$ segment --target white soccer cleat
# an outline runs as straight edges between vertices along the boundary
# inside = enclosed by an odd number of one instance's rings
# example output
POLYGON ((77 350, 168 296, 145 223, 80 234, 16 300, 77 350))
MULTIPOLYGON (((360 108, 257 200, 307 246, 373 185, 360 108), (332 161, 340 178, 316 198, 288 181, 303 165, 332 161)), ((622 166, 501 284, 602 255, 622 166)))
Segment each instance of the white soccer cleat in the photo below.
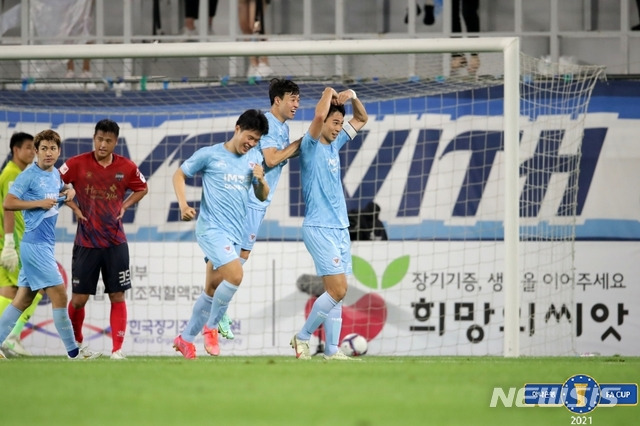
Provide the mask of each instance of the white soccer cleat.
POLYGON ((306 360, 312 359, 311 358, 309 347, 309 341, 301 340, 297 338, 297 335, 294 335, 290 342, 291 347, 295 350, 296 354, 296 358, 306 360))
POLYGON ((342 352, 339 349, 335 354, 331 355, 324 354, 322 358, 326 361, 331 361, 335 360, 340 361, 361 361, 361 359, 347 356, 342 352))
POLYGON ((89 349, 88 345, 83 343, 78 343, 79 351, 79 353, 78 358, 85 359, 93 359, 98 358, 102 356, 102 352, 95 352, 89 349))
POLYGON ((21 341, 19 337, 14 335, 11 335, 3 342, 2 347, 5 351, 21 356, 31 356, 32 354, 23 346, 21 341))
POLYGON ((121 350, 117 350, 111 354, 110 359, 115 360, 125 360, 126 358, 126 357, 122 352, 121 350))

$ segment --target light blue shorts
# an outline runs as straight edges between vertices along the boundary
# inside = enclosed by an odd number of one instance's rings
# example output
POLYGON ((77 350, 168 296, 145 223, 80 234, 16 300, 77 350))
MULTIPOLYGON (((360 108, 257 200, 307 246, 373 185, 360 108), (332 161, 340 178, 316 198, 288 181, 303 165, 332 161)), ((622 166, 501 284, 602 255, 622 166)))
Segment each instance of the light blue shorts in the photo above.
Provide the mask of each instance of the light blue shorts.
POLYGON ((240 258, 238 254, 240 249, 239 245, 230 240, 224 232, 218 229, 211 228, 201 233, 196 232, 196 238, 199 245, 203 251, 207 259, 212 261, 215 269, 234 260, 240 258))
POLYGON ((343 229, 303 226, 302 231, 304 244, 314 260, 317 275, 321 276, 343 274, 350 275, 352 272, 352 262, 350 249, 351 243, 348 228, 343 229))
POLYGON ((247 208, 247 212, 245 232, 241 246, 242 249, 250 251, 252 250, 256 240, 259 229, 264 218, 267 210, 259 209, 247 208))
POLYGON ((46 244, 36 244, 28 243, 23 241, 20 248, 20 253, 22 265, 18 279, 18 286, 23 287, 27 287, 34 291, 51 287, 63 284, 63 279, 59 271, 55 257, 54 246, 46 244))

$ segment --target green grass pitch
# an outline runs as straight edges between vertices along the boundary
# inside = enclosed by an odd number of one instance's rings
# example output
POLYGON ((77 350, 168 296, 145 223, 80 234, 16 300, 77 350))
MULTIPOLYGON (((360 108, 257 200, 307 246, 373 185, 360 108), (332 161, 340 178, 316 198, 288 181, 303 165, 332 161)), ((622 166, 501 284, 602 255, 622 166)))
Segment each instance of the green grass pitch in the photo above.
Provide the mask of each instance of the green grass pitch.
POLYGON ((4 426, 23 425, 276 425, 372 426, 377 425, 570 425, 574 424, 617 425, 636 425, 640 412, 639 406, 597 407, 583 420, 563 407, 489 407, 494 387, 520 388, 526 383, 562 383, 575 374, 587 374, 600 383, 640 383, 640 357, 550 358, 448 357, 363 357, 361 362, 326 362, 317 357, 307 362, 290 357, 201 357, 192 361, 176 357, 131 357, 123 361, 113 361, 107 358, 90 361, 71 361, 61 357, 41 357, 0 360, 0 386, 3 396, 0 406, 0 424, 4 426))

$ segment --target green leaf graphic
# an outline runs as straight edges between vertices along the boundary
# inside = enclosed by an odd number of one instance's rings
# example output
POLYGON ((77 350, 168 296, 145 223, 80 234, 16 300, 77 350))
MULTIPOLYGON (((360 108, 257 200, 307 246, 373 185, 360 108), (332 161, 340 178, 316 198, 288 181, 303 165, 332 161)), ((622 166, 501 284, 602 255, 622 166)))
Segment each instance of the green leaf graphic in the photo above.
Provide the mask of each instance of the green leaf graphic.
POLYGON ((391 262, 386 269, 383 274, 382 281, 382 288, 384 289, 392 287, 399 283, 404 277, 407 273, 409 268, 410 255, 406 255, 396 259, 391 262))
POLYGON ((352 255, 352 267, 353 273, 356 279, 366 286, 373 289, 377 289, 377 279, 375 271, 372 267, 367 261, 360 257, 352 255))

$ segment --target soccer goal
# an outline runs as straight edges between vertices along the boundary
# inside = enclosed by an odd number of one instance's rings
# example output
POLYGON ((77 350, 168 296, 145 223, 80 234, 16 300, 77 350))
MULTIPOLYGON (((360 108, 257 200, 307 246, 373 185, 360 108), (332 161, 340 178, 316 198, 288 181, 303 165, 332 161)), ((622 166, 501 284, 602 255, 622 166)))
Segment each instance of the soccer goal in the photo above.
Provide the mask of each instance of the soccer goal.
MULTIPOLYGON (((357 332, 369 340, 369 355, 560 355, 577 353, 574 313, 575 269, 574 227, 584 201, 580 191, 585 114, 594 83, 603 73, 602 67, 554 64, 522 55, 517 38, 471 38, 467 39, 411 39, 47 46, 4 46, 0 48, 0 150, 6 154, 12 131, 36 133, 51 126, 63 136, 62 159, 92 149, 93 125, 108 116, 122 125, 117 151, 136 161, 149 183, 149 194, 124 219, 130 245, 133 288, 128 294, 129 317, 124 349, 130 355, 172 355, 171 341, 185 325, 204 283, 204 257, 194 239, 194 223, 181 223, 170 179, 175 169, 199 147, 228 140, 238 115, 247 108, 269 109, 268 78, 290 78, 300 85, 301 107, 289 125, 292 139, 306 132, 323 87, 353 88, 371 117, 363 130, 340 153, 344 187, 353 228, 353 272, 343 314, 343 335, 357 332), (65 79, 67 60, 91 59, 91 76, 65 79), (272 75, 246 77, 250 56, 267 58, 272 75), (374 216, 383 224, 385 233, 366 225, 374 216)), ((322 286, 300 237, 303 211, 298 160, 292 159, 286 167, 246 268, 244 282, 229 309, 236 339, 222 342, 223 355, 291 355, 288 340, 299 327, 322 286)), ((110 350, 108 296, 99 292, 86 306, 85 337, 94 349, 110 350)), ((51 322, 50 306, 39 307, 23 337, 34 353, 62 353, 51 322)), ((71 212, 66 209, 58 220, 57 256, 69 276, 75 226, 71 212)), ((198 205, 201 181, 194 179, 188 188, 192 202, 198 205)), ((321 329, 315 338, 320 348, 323 336, 321 329)))

